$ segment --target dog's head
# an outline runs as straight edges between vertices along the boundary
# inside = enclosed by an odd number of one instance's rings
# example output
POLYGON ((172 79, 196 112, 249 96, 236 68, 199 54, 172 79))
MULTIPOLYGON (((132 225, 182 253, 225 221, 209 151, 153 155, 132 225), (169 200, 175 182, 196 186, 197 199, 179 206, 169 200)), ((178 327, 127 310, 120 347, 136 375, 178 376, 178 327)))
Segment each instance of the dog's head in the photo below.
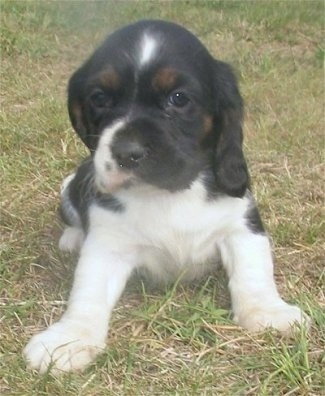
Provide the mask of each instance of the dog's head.
POLYGON ((209 191, 241 197, 248 186, 248 174, 242 150, 242 102, 234 75, 228 65, 213 58, 199 40, 185 29, 172 23, 160 21, 142 21, 123 28, 110 35, 83 66, 72 77, 69 84, 69 112, 73 127, 92 153, 94 160, 97 186, 103 191, 109 193, 129 184, 144 183, 172 191, 188 188, 199 175, 206 179, 209 191))

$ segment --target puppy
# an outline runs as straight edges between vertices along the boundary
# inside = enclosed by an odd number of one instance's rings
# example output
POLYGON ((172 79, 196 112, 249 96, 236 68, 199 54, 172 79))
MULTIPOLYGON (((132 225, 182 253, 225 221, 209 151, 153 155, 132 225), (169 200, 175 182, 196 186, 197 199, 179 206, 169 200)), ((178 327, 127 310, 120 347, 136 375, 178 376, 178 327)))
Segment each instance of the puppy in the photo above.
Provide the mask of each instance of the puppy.
POLYGON ((250 190, 248 171, 242 149, 243 104, 233 72, 228 65, 213 58, 197 38, 185 29, 173 23, 152 20, 135 23, 114 32, 72 76, 68 91, 68 108, 73 127, 90 151, 90 155, 62 185, 61 214, 67 226, 60 240, 60 247, 65 250, 81 250, 67 310, 59 321, 31 339, 24 351, 29 366, 43 372, 50 367, 55 371, 83 370, 105 346, 110 316, 132 272, 142 268, 154 281, 166 282, 181 278, 191 281, 216 267, 220 258, 228 274, 234 321, 250 331, 260 331, 269 326, 287 333, 295 322, 307 322, 308 318, 298 307, 286 304, 279 295, 273 277, 273 265, 269 241, 250 190))

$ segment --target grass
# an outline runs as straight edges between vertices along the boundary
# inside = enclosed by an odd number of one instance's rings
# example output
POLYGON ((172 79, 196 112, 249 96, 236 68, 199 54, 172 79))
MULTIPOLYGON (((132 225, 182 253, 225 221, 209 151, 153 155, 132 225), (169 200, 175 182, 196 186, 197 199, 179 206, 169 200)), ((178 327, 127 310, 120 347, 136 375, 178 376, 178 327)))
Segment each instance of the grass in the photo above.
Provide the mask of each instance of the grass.
POLYGON ((324 395, 324 365, 325 315, 323 243, 324 225, 322 221, 323 191, 324 112, 323 63, 324 5, 322 1, 141 1, 95 2, 1 1, 1 138, 0 175, 2 196, 0 282, 1 297, 0 394, 12 395, 324 395), (277 281, 282 294, 287 300, 303 307, 314 318, 310 334, 301 331, 293 338, 285 339, 271 331, 253 336, 235 326, 228 313, 229 303, 225 276, 221 271, 201 284, 191 287, 181 286, 162 291, 151 290, 144 286, 131 284, 114 312, 107 350, 86 372, 54 378, 50 374, 41 376, 27 370, 20 352, 31 335, 61 316, 71 283, 75 259, 60 253, 57 248, 60 226, 57 217, 59 183, 76 165, 86 153, 69 124, 66 108, 66 86, 69 76, 110 31, 121 25, 144 17, 165 18, 184 24, 198 35, 216 57, 231 62, 237 70, 246 104, 245 148, 251 171, 256 196, 267 227, 273 239, 277 281))

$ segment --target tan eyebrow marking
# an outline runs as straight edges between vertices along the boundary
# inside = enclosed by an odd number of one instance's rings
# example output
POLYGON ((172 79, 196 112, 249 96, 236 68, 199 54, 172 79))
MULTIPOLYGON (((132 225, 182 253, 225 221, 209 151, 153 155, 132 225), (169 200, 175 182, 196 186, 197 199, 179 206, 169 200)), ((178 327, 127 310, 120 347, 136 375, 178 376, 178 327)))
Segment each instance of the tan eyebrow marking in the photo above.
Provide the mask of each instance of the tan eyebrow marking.
POLYGON ((100 72, 99 76, 99 80, 101 84, 104 88, 112 89, 114 90, 118 89, 121 83, 121 80, 119 75, 112 67, 108 67, 108 68, 100 72))
POLYGON ((175 86, 178 75, 176 71, 171 68, 167 67, 159 70, 154 77, 152 81, 152 85, 155 90, 160 91, 168 91, 172 89, 175 86))
POLYGON ((203 118, 203 130, 205 135, 209 134, 211 131, 213 127, 213 117, 210 115, 204 115, 203 118))
POLYGON ((213 127, 213 116, 209 114, 204 114, 202 120, 203 125, 202 130, 200 134, 199 140, 202 144, 208 136, 212 133, 213 127))

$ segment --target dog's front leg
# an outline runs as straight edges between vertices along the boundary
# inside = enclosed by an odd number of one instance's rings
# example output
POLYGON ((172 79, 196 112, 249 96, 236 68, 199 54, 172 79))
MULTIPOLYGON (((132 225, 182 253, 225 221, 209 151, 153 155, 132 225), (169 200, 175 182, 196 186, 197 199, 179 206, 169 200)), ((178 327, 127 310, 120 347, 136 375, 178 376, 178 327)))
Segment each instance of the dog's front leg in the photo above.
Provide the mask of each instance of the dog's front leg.
POLYGON ((125 286, 127 280, 134 266, 134 262, 132 253, 127 254, 112 250, 110 241, 101 230, 96 230, 88 234, 81 251, 80 258, 75 273, 74 282, 66 311, 60 320, 44 331, 34 336, 25 348, 24 353, 30 367, 44 372, 49 368, 56 372, 82 369, 93 360, 95 356, 104 349, 110 315, 125 286))
POLYGON ((267 327, 273 327, 283 332, 287 332, 291 330, 294 323, 309 323, 309 318, 298 307, 288 304, 282 300, 278 293, 273 276, 273 265, 270 245, 267 236, 260 234, 255 234, 247 230, 230 235, 224 242, 221 248, 221 252, 224 265, 228 273, 234 320, 242 326, 251 331, 260 331, 267 327))

